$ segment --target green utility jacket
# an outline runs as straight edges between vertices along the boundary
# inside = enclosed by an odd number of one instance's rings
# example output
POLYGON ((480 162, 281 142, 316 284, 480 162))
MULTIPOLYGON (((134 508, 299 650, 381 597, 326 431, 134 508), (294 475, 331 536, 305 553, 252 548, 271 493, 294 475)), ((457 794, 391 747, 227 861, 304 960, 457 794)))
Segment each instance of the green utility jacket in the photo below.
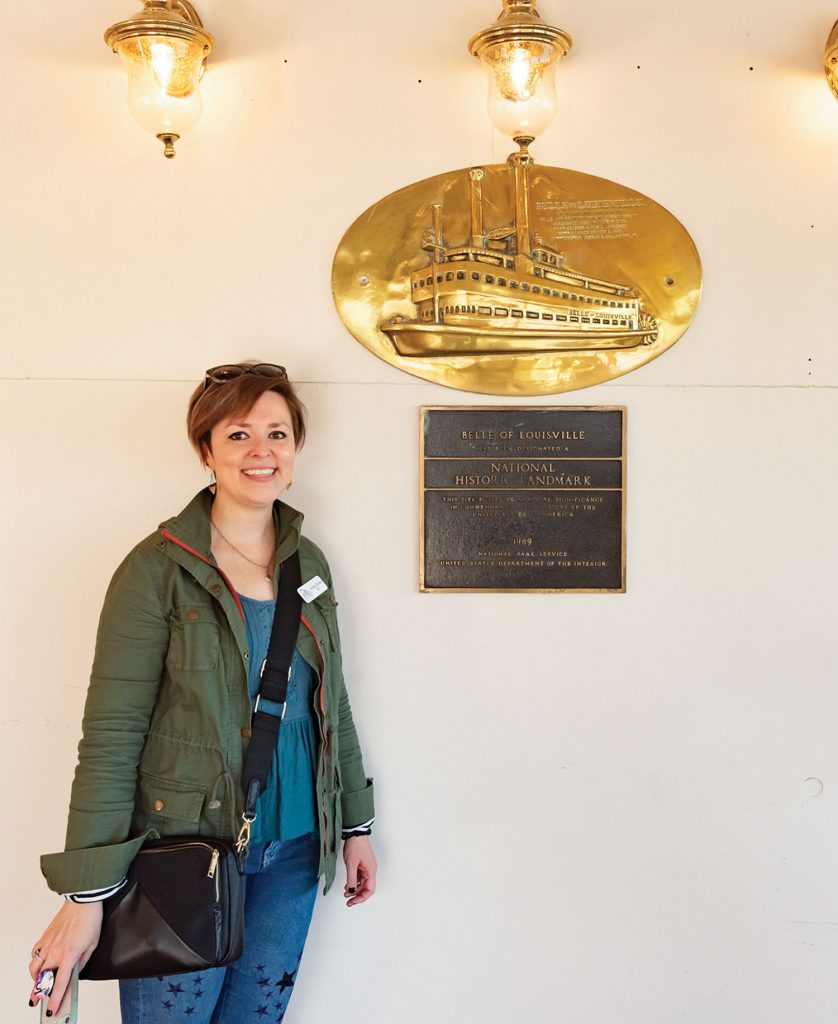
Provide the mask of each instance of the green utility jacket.
MULTIPOLYGON (((237 595, 210 552, 210 490, 199 493, 181 514, 164 523, 129 554, 113 576, 101 616, 70 807, 65 852, 43 855, 40 866, 50 888, 61 894, 101 888, 120 882, 145 838, 174 834, 198 834, 231 837, 237 833, 244 797, 240 783, 244 753, 250 735, 251 705, 247 687, 248 646, 243 612, 237 595)), ((304 658, 320 670, 315 702, 320 729, 320 754, 316 786, 321 840, 319 869, 327 892, 334 879, 342 824, 361 824, 374 816, 372 781, 366 776, 342 673, 335 600, 328 565, 320 549, 300 535, 302 515, 281 502, 274 503, 278 563, 299 548, 303 582, 319 575, 329 589, 303 608, 297 646, 304 658)))

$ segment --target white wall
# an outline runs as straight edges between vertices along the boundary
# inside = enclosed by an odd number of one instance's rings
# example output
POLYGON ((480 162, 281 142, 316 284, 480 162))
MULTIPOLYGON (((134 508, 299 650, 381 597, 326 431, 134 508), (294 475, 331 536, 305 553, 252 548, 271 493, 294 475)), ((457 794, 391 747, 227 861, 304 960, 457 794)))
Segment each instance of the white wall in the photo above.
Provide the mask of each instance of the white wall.
MULTIPOLYGON (((2 906, 7 922, 0 972, 3 1019, 23 1021, 28 951, 57 904, 39 877, 37 854, 60 846, 99 602, 112 569, 133 542, 183 505, 205 479, 182 435, 185 399, 205 366, 253 355, 288 364, 311 410, 311 432, 292 495, 334 565, 354 705, 379 796, 380 895, 349 914, 336 893, 320 902, 289 1022, 505 1022, 595 1024, 828 1024, 838 1011, 838 765, 832 624, 838 561, 834 537, 838 340, 834 314, 838 112, 819 71, 822 48, 838 9, 822 1, 679 4, 541 1, 542 15, 571 32, 577 45, 560 70, 561 113, 534 153, 539 161, 610 177, 663 202, 693 233, 705 266, 705 296, 696 322, 671 353, 622 380, 555 400, 629 407, 627 595, 419 595, 417 588, 417 406, 487 400, 420 382, 376 360, 348 336, 330 302, 330 260, 344 229, 371 202, 414 179, 506 156, 484 113, 484 82, 464 43, 499 12, 495 0, 200 4, 219 49, 204 83, 204 119, 169 163, 125 111, 122 71, 100 34, 133 5, 91 0, 82 6, 53 2, 5 6, 0 34, 2 165, 0 460, 4 562, 0 765, 6 797, 2 906), (807 776, 824 780, 821 798, 805 796, 807 776)), ((83 1020, 111 1024, 116 1018, 114 986, 83 987, 83 1020)))

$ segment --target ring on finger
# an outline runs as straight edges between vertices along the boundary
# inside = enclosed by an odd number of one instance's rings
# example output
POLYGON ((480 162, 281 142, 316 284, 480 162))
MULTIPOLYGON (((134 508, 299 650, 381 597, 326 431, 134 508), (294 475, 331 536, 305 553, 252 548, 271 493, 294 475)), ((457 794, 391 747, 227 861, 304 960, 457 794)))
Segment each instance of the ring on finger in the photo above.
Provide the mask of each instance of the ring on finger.
POLYGON ((43 968, 38 974, 34 991, 35 996, 41 995, 48 998, 54 986, 56 970, 43 968))
POLYGON ((44 962, 44 958, 41 954, 41 949, 42 948, 38 947, 33 950, 31 955, 33 959, 36 958, 44 962))

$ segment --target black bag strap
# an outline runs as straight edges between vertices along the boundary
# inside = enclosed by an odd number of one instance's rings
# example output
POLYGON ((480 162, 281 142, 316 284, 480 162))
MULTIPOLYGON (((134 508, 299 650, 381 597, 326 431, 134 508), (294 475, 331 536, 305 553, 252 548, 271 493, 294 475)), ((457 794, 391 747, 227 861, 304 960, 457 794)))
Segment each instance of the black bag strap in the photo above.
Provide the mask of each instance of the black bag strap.
POLYGON ((251 735, 242 770, 242 783, 246 799, 243 815, 243 825, 236 844, 240 854, 245 853, 250 834, 250 827, 256 816, 256 804, 259 796, 267 786, 282 719, 284 715, 288 684, 301 619, 302 599, 298 590, 302 583, 299 556, 296 551, 280 565, 276 605, 267 655, 261 669, 260 687, 255 701, 251 727, 251 735), (260 706, 265 700, 282 706, 278 714, 263 710, 260 706))

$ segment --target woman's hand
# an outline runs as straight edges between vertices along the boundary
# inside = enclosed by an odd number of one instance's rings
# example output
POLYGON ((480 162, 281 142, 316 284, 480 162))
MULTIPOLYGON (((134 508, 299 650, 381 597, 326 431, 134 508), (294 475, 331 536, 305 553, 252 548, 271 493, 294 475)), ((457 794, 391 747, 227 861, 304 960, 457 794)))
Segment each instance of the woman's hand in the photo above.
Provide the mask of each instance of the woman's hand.
MULTIPOLYGON (((98 944, 102 925, 103 908, 101 902, 81 903, 66 901, 32 948, 40 956, 32 956, 29 971, 34 983, 41 969, 50 968, 56 971, 55 980, 47 1009, 53 1015, 59 1007, 74 967, 77 963, 83 967, 98 944)), ((36 1005, 34 987, 30 997, 30 1005, 36 1005)))
POLYGON ((368 836, 355 836, 345 839, 343 847, 343 855, 346 867, 347 880, 344 894, 349 907, 366 901, 374 894, 376 887, 377 864, 368 836))

